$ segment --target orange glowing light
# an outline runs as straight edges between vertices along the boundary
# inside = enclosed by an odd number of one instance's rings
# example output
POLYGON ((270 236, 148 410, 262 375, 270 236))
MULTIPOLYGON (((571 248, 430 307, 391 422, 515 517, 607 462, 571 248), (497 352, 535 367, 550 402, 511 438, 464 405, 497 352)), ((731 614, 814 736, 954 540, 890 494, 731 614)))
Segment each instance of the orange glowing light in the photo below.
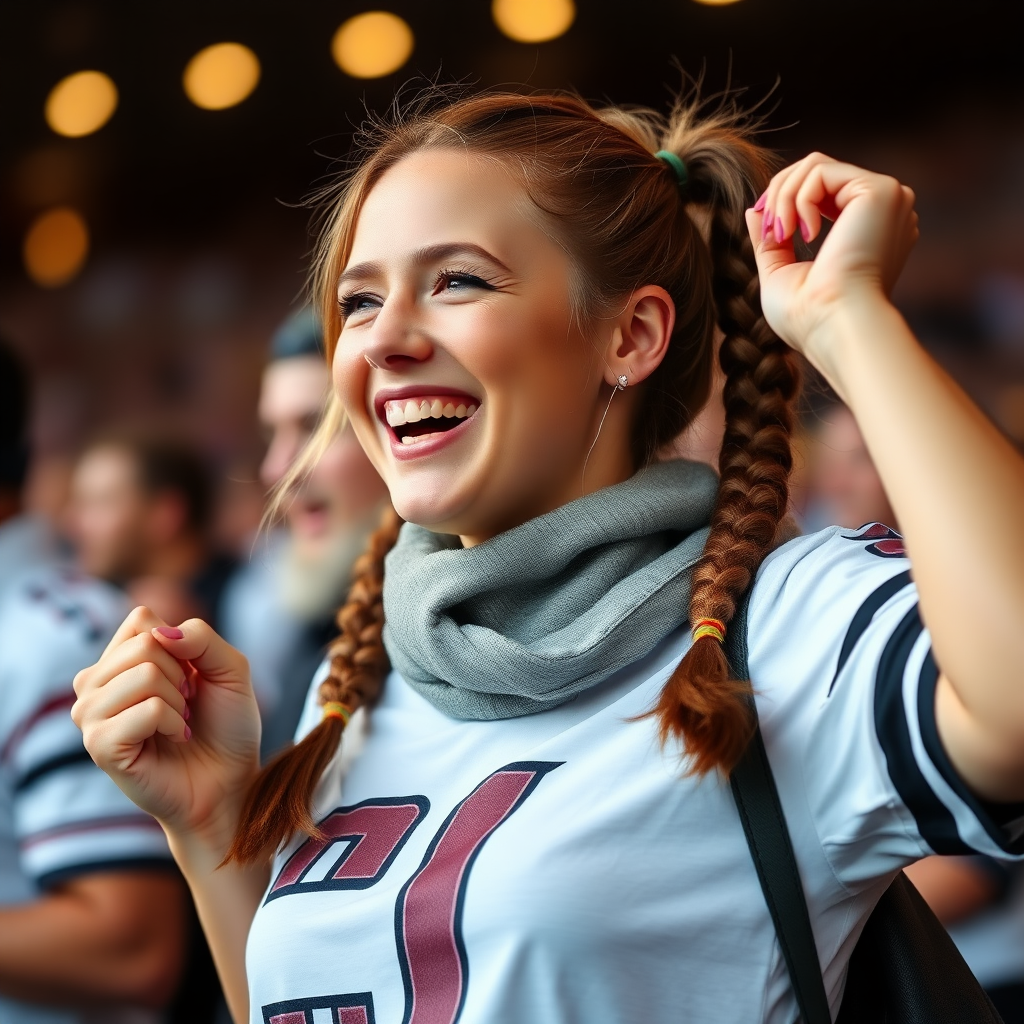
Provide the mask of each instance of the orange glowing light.
POLYGON ((573 23, 576 11, 573 0, 492 0, 492 16, 499 29, 508 37, 518 42, 529 43, 545 42, 563 35, 573 23))
POLYGON ((80 137, 91 134, 103 126, 113 115, 118 103, 118 91, 110 77, 100 71, 86 70, 68 76, 57 83, 48 95, 44 108, 44 116, 51 129, 58 134, 69 137, 80 137))
POLYGON ((225 42, 206 47, 191 58, 183 74, 183 86, 188 97, 195 105, 208 110, 221 110, 236 106, 247 98, 257 86, 261 71, 259 60, 254 52, 242 44, 231 42, 225 42))
POLYGON ((401 17, 385 11, 370 11, 352 17, 341 25, 332 39, 331 50, 334 60, 344 72, 354 77, 367 79, 385 76, 397 70, 407 62, 414 48, 414 35, 409 25, 401 17))
POLYGON ((31 225, 25 237, 23 249, 23 257, 26 270, 32 280, 41 287, 56 288, 66 284, 78 274, 87 259, 89 244, 89 235, 86 223, 77 211, 69 207, 57 207, 42 213, 31 225))

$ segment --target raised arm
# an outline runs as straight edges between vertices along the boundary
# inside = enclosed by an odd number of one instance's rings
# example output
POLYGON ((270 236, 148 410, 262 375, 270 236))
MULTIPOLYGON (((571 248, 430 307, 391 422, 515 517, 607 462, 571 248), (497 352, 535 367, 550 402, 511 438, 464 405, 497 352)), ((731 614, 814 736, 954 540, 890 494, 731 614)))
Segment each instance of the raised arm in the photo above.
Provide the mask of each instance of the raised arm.
POLYGON ((982 798, 994 801, 1024 801, 1024 529, 1024 459, 920 345, 888 297, 918 232, 913 193, 894 179, 814 154, 779 173, 747 219, 759 266, 763 307, 770 326, 821 372, 854 413, 896 512, 912 561, 924 621, 929 628, 941 673, 936 698, 937 727, 948 756, 966 783, 982 798), (798 230, 808 241, 820 234, 822 217, 836 220, 813 262, 796 260, 792 240, 798 230))
POLYGON ((259 720, 245 659, 198 619, 170 628, 145 608, 137 608, 125 621, 98 662, 75 677, 77 701, 71 713, 93 758, 134 802, 161 822, 173 853, 191 889, 233 1018, 240 1024, 248 1020, 248 997, 244 960, 245 944, 254 913, 269 878, 268 868, 219 867, 233 838, 241 803, 258 769, 259 720))

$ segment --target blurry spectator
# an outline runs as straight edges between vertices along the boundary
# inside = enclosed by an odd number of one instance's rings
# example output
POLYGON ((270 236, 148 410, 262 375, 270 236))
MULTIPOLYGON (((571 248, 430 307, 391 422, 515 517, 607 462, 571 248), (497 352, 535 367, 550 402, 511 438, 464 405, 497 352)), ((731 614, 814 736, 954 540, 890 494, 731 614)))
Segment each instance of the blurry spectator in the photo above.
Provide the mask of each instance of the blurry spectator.
POLYGON ((121 597, 109 587, 55 565, 42 525, 23 514, 21 489, 28 463, 26 437, 28 391, 23 369, 6 349, 0 346, 0 1020, 5 1024, 83 1024, 87 1021, 133 1024, 163 1019, 155 1010, 168 1002, 180 974, 184 948, 187 896, 157 823, 137 810, 90 760, 68 713, 74 699, 72 680, 78 670, 94 662, 126 611, 121 597))
POLYGON ((808 532, 834 525, 855 529, 874 521, 898 529, 894 513, 852 413, 843 405, 837 402, 826 407, 809 425, 806 472, 802 484, 806 491, 803 527, 808 532))
POLYGON ((168 622, 177 623, 191 617, 203 617, 219 629, 218 612, 222 591, 234 567, 232 560, 211 551, 209 539, 213 489, 207 467, 198 452, 183 443, 155 436, 124 434, 107 437, 91 444, 80 457, 73 479, 69 525, 81 565, 87 572, 125 588, 133 604, 144 604, 168 622))
MULTIPOLYGON (((276 531, 256 551, 250 563, 230 582, 224 600, 223 636, 248 656, 263 715, 263 752, 265 757, 290 742, 310 683, 328 642, 336 635, 335 613, 348 587, 351 566, 376 522, 388 492, 349 428, 343 430, 287 502, 285 531, 276 531)), ((331 379, 321 349, 321 329, 308 307, 288 319, 272 338, 269 362, 263 376, 258 412, 269 445, 259 473, 268 490, 280 481, 318 424, 331 379)))
POLYGON ((1006 1024, 1024 1024, 1024 867, 1018 864, 1004 865, 982 856, 929 857, 906 869, 908 875, 945 925, 977 978, 988 992, 1006 1024))

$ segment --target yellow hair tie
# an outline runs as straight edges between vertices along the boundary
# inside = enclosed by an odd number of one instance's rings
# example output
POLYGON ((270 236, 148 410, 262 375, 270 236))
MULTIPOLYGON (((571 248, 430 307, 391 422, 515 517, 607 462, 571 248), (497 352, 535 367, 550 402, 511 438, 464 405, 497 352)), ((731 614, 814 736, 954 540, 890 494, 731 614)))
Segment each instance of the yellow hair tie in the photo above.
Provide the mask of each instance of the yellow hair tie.
POLYGON ((343 703, 334 701, 329 701, 324 703, 322 713, 322 719, 337 718, 343 722, 343 726, 347 726, 354 710, 343 703))
POLYGON ((705 618, 697 621, 692 628, 693 641, 695 642, 705 636, 711 636, 720 643, 724 643, 726 626, 724 622, 720 620, 711 618, 705 618))

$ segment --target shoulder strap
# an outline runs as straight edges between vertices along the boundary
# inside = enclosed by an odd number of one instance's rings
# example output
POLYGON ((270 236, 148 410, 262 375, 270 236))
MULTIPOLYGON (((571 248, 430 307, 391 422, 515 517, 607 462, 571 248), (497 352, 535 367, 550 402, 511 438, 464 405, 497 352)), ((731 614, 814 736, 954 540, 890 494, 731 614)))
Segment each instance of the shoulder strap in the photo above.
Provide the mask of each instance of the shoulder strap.
MULTIPOLYGON (((831 1024, 831 1017, 805 898, 789 834, 760 729, 759 724, 743 758, 731 774, 730 783, 747 841, 787 967, 804 1024, 831 1024)), ((748 680, 746 629, 747 600, 745 600, 730 624, 726 652, 734 677, 748 680)), ((750 700, 756 721, 756 708, 750 700)))

